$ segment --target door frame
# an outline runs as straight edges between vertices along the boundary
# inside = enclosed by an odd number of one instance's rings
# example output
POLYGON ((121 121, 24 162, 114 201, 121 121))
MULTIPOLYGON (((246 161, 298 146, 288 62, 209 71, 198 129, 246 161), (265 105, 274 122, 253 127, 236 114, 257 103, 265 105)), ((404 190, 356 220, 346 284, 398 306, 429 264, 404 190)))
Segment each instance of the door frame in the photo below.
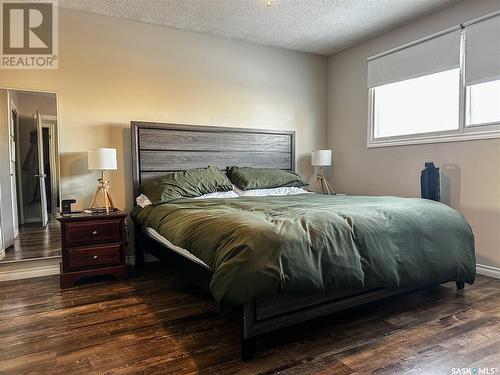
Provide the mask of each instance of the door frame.
POLYGON ((38 190, 40 194, 40 215, 42 226, 45 228, 48 224, 49 219, 48 210, 46 183, 47 174, 45 173, 44 146, 42 120, 40 113, 37 109, 34 115, 33 113, 33 117, 36 123, 37 145, 37 151, 38 159, 37 157, 38 170, 35 175, 38 179, 38 190))
MULTIPOLYGON (((51 173, 51 200, 50 204, 51 210, 50 219, 55 219, 56 215, 57 207, 57 200, 59 184, 59 166, 57 162, 57 158, 59 154, 57 142, 57 116, 48 115, 40 114, 41 117, 42 129, 48 129, 49 135, 49 161, 51 173), (53 183, 54 175, 57 179, 57 184, 53 183)), ((60 196, 60 190, 59 193, 60 196)))
MULTIPOLYGON (((61 162, 61 158, 60 151, 62 126, 61 125, 62 121, 61 120, 62 117, 60 113, 60 95, 58 91, 45 90, 35 89, 23 87, 14 87, 0 86, 0 90, 15 91, 23 91, 27 92, 47 94, 51 94, 55 95, 56 99, 56 115, 54 116, 56 120, 57 126, 56 136, 57 140, 56 145, 58 154, 57 155, 57 177, 58 181, 59 201, 59 208, 62 204, 62 185, 60 173, 61 162)), ((10 103, 10 100, 7 102, 10 103)))
POLYGON ((16 183, 17 193, 16 197, 18 204, 18 220, 20 225, 24 224, 24 211, 22 208, 24 205, 24 196, 22 190, 22 163, 19 162, 20 150, 20 142, 18 142, 19 130, 19 111, 11 96, 9 91, 8 95, 9 99, 9 114, 16 113, 15 133, 16 137, 15 136, 16 147, 15 151, 16 165, 16 183), (19 211, 19 206, 21 208, 19 211))

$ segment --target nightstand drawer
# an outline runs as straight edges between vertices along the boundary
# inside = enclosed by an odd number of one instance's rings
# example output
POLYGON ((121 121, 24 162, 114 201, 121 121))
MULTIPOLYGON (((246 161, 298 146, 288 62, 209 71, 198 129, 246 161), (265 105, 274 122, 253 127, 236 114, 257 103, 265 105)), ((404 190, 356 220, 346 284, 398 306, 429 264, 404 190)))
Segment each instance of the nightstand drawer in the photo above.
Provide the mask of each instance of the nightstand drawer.
POLYGON ((118 264, 120 260, 121 243, 112 244, 92 247, 73 249, 69 249, 68 254, 69 256, 68 261, 70 269, 98 266, 118 264))
POLYGON ((116 242, 121 241, 122 229, 122 220, 103 220, 99 221, 72 222, 66 223, 66 241, 68 245, 100 243, 105 242, 116 242))

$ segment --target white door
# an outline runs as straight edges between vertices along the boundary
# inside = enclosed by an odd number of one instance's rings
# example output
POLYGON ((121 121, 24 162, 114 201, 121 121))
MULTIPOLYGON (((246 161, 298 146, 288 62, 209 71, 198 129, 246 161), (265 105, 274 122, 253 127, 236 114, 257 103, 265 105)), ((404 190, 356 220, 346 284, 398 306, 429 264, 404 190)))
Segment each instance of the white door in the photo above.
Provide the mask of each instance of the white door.
POLYGON ((37 110, 35 117, 37 128, 37 142, 38 164, 38 174, 36 175, 39 179, 40 198, 41 218, 42 224, 44 228, 47 225, 49 216, 48 215, 48 209, 46 191, 46 187, 45 183, 46 175, 44 169, 43 141, 43 133, 42 120, 40 115, 37 110))
POLYGON ((1 235, 0 250, 4 250, 13 244, 15 239, 14 232, 14 225, 12 206, 11 171, 10 140, 10 123, 8 109, 8 95, 6 90, 0 90, 0 227, 1 235))
POLYGON ((17 119, 17 113, 11 110, 10 119, 10 131, 9 135, 10 141, 10 176, 11 180, 12 202, 13 221, 14 233, 14 237, 17 238, 19 231, 18 208, 17 193, 16 172, 17 174, 16 157, 15 130, 17 119))

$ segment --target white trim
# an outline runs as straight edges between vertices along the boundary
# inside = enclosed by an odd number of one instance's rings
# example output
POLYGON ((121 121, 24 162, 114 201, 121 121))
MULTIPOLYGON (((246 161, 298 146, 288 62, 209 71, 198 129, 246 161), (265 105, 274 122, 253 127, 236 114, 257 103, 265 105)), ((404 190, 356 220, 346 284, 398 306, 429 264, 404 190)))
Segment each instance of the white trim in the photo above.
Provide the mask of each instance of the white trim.
POLYGON ((60 255, 56 255, 54 256, 49 256, 41 258, 31 258, 21 259, 5 260, 5 259, 0 262, 0 270, 3 265, 5 265, 10 263, 14 263, 16 264, 24 262, 28 263, 29 262, 38 262, 47 260, 56 259, 59 261, 61 260, 61 256, 60 255))
POLYGON ((14 280, 30 278, 39 277, 43 276, 56 275, 60 273, 59 265, 54 265, 50 266, 46 266, 36 267, 18 270, 14 270, 0 271, 0 282, 14 280))
POLYGON ((466 60, 465 58, 466 34, 463 29, 460 36, 460 43, 459 80, 459 126, 458 133, 463 134, 466 127, 466 98, 467 92, 465 84, 465 66, 466 60))
POLYGON ((57 116, 52 115, 48 115, 40 114, 40 116, 42 120, 42 122, 49 122, 55 124, 57 124, 57 116))
POLYGON ((0 89, 7 90, 17 91, 28 92, 40 93, 51 94, 57 94, 57 91, 55 91, 41 90, 28 88, 12 87, 1 86, 0 89))
POLYGON ((12 99, 11 91, 7 91, 7 105, 8 119, 7 124, 8 128, 9 168, 10 179, 11 201, 12 223, 13 227, 14 239, 18 238, 19 232, 19 216, 20 214, 18 209, 19 205, 17 175, 18 171, 17 168, 19 161, 17 152, 18 146, 18 140, 15 136, 18 128, 19 112, 12 99), (15 168, 12 168, 12 155, 14 155, 15 168), (16 123, 14 123, 12 116, 14 112, 16 116, 16 123))
POLYGON ((0 282, 14 280, 52 275, 56 275, 60 274, 60 268, 59 264, 53 264, 51 265, 44 265, 30 268, 12 269, 2 270, 0 267, 0 282))
POLYGON ((59 183, 58 179, 59 177, 58 167, 57 163, 59 154, 58 155, 57 142, 57 121, 46 118, 50 116, 41 115, 42 123, 42 129, 44 128, 48 129, 49 135, 49 161, 51 174, 50 177, 51 199, 50 205, 51 209, 51 214, 50 216, 53 220, 57 214, 57 208, 58 204, 57 200, 59 183), (54 179, 57 179, 56 184, 54 179))
MULTIPOLYGON (((410 145, 436 143, 453 142, 500 138, 500 131, 481 131, 467 131, 463 133, 460 133, 444 135, 421 136, 415 135, 412 139, 386 140, 374 141, 369 138, 368 137, 367 146, 369 148, 388 147, 393 146, 410 145)), ((468 126, 467 130, 471 128, 468 126)))
POLYGON ((24 198, 22 189, 23 185, 22 172, 22 163, 20 158, 21 152, 21 148, 19 140, 20 127, 19 126, 20 112, 11 97, 11 108, 16 114, 16 127, 15 132, 17 136, 16 140, 16 156, 16 163, 17 191, 17 197, 19 204, 20 209, 18 213, 18 217, 19 221, 18 226, 24 224, 24 198))
POLYGON ((478 274, 500 279, 500 268, 498 268, 490 266, 478 264, 476 266, 476 271, 478 274))

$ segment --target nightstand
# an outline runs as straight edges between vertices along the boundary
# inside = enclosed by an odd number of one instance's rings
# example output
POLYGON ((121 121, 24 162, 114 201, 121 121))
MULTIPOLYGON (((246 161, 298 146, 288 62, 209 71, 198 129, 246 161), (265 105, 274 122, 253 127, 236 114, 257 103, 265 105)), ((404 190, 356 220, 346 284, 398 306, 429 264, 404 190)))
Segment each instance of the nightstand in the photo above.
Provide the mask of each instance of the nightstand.
POLYGON ((125 278, 127 274, 126 258, 127 238, 126 220, 127 214, 123 212, 118 211, 105 214, 83 214, 85 213, 63 215, 57 219, 61 224, 62 246, 62 256, 60 282, 61 288, 71 287, 80 279, 85 277, 105 275, 113 275, 118 279, 125 278))

